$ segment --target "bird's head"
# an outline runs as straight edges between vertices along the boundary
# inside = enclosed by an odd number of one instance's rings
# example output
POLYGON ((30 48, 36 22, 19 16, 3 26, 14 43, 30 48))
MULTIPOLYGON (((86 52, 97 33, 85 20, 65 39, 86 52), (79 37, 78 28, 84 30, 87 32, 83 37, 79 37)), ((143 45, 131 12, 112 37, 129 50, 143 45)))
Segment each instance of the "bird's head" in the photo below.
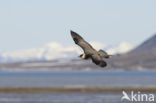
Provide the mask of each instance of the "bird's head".
POLYGON ((87 58, 86 57, 86 55, 85 54, 81 54, 79 57, 83 59, 87 58))
POLYGON ((92 57, 88 56, 84 53, 83 55, 82 53, 79 57, 82 59, 86 60, 90 60, 91 58, 92 57))

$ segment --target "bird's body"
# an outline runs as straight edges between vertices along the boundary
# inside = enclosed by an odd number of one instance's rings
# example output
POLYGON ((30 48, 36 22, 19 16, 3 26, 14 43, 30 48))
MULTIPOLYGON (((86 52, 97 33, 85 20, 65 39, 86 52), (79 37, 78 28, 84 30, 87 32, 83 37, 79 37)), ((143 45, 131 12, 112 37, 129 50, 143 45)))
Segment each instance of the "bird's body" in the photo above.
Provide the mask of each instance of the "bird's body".
POLYGON ((87 42, 78 34, 72 31, 71 30, 71 35, 75 43, 75 44, 79 45, 83 50, 84 52, 85 53, 80 55, 80 57, 83 59, 87 59, 85 60, 92 59, 93 62, 97 65, 102 66, 100 67, 104 67, 108 64, 102 59, 105 58, 109 58, 110 54, 109 56, 105 51, 101 50, 97 51, 87 42))

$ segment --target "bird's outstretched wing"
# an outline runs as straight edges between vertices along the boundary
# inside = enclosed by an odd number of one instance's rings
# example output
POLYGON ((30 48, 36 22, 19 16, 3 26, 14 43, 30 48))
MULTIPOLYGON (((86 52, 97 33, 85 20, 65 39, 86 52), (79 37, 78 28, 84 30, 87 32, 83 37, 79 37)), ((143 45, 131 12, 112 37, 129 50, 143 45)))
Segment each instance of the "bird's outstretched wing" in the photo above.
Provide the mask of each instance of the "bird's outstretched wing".
POLYGON ((95 50, 90 44, 83 39, 80 35, 73 31, 71 31, 71 35, 75 43, 76 44, 80 46, 84 51, 85 52, 95 50))
POLYGON ((109 58, 111 56, 113 56, 106 53, 108 52, 104 52, 106 51, 100 49, 98 52, 99 55, 104 58, 109 58))

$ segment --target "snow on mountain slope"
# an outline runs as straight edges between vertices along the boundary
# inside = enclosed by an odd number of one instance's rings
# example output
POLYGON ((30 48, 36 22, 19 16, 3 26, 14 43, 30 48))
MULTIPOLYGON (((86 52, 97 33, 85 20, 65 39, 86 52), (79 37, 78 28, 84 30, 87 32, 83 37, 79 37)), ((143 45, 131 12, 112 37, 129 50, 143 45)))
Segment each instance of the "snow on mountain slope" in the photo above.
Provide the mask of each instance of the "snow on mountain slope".
MULTIPOLYGON (((34 48, 22 50, 13 51, 2 53, 0 56, 0 62, 9 62, 22 61, 26 61, 43 60, 52 60, 62 58, 72 58, 76 57, 82 53, 83 53, 83 50, 79 47, 74 44, 69 46, 62 45, 56 42, 50 42, 52 43, 48 43, 38 48, 34 48)), ((123 53, 128 51, 132 49, 132 46, 129 44, 125 42, 124 42, 120 44, 119 45, 112 48, 107 49, 106 51, 110 54, 123 53)), ((100 49, 104 49, 105 47, 109 48, 107 46, 102 43, 93 41, 91 42, 90 42, 93 47, 98 50, 100 49)))
POLYGON ((41 60, 51 60, 55 59, 60 58, 72 57, 78 54, 79 53, 79 49, 73 46, 64 46, 58 43, 54 42, 50 43, 48 43, 38 48, 33 48, 24 50, 20 50, 8 52, 2 53, 2 55, 0 56, 2 59, 1 61, 5 62, 10 61, 26 61, 41 60))
POLYGON ((111 54, 120 54, 125 53, 133 49, 134 47, 130 44, 126 42, 121 42, 119 45, 115 46, 112 47, 107 50, 108 53, 111 54))

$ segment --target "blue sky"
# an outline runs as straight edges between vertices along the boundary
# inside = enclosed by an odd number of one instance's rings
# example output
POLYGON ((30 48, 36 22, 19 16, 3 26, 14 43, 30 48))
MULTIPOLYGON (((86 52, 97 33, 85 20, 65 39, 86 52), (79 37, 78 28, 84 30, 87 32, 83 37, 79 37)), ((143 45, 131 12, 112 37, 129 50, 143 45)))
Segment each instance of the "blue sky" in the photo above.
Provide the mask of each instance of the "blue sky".
POLYGON ((70 30, 74 30, 83 36, 86 40, 91 41, 98 41, 108 45, 113 45, 117 44, 122 41, 126 41, 134 45, 137 45, 149 37, 156 33, 156 0, 96 0, 0 0, 0 53, 2 52, 20 49, 30 48, 34 47, 38 47, 43 44, 54 41, 59 42, 62 44, 69 45, 73 42, 70 36, 70 30))

